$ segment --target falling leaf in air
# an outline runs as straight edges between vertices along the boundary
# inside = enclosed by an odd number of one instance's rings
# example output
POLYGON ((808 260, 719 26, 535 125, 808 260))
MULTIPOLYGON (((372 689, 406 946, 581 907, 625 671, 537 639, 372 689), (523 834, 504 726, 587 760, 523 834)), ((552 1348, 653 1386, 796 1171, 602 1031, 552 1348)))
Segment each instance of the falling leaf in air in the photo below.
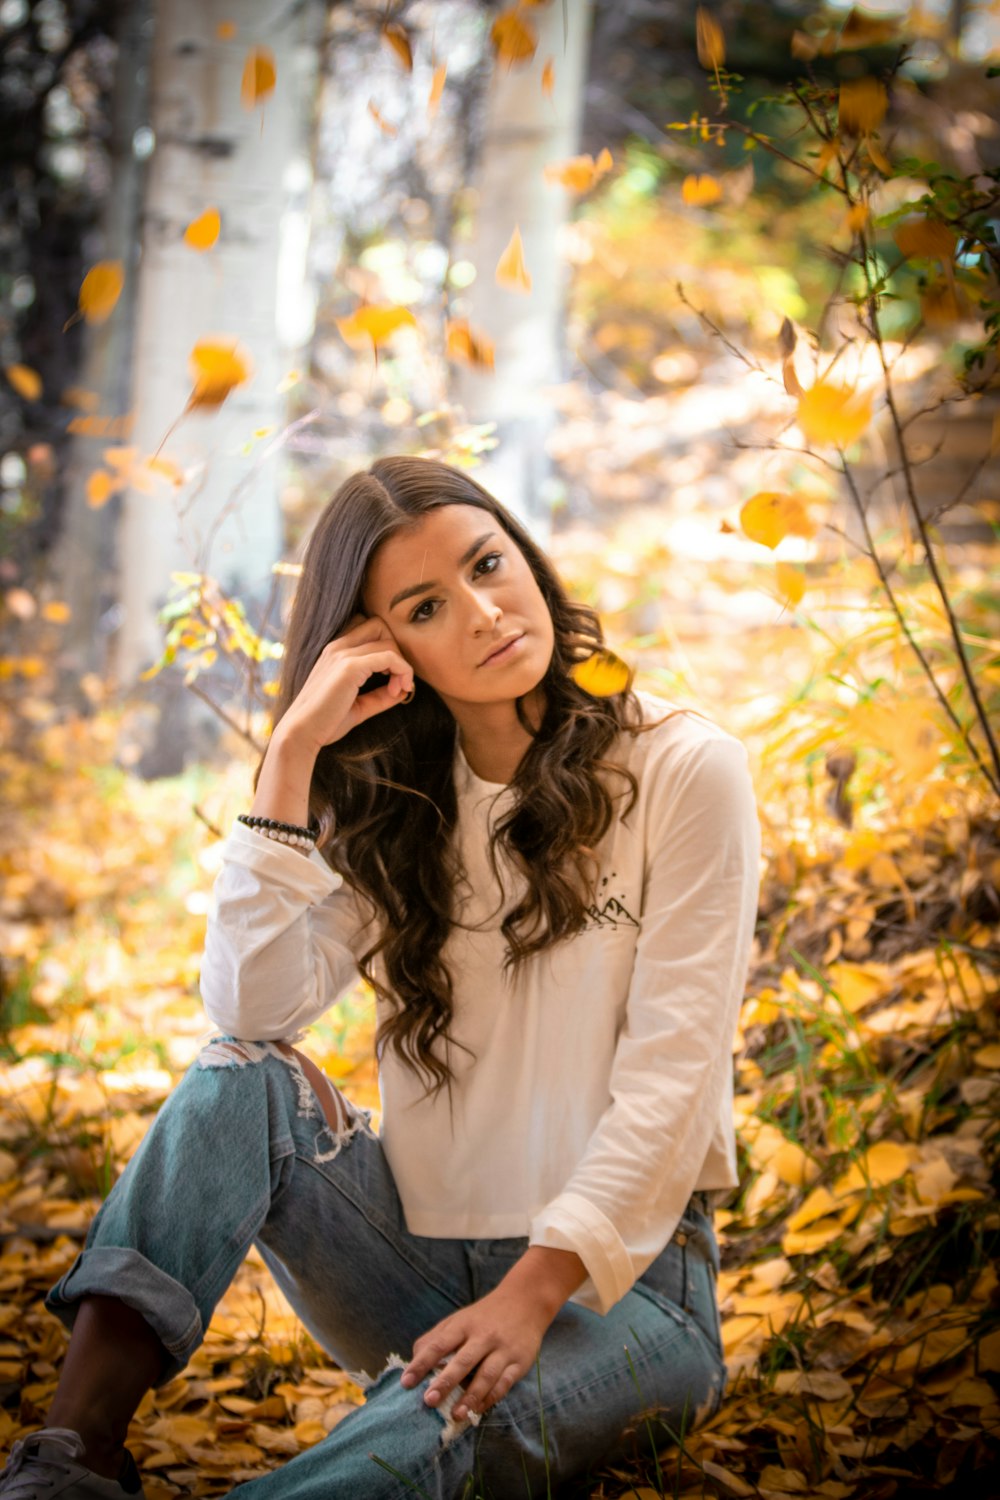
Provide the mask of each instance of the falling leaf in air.
POLYGON ((10 384, 25 400, 32 401, 39 399, 43 390, 43 383, 37 372, 31 367, 21 364, 13 363, 5 366, 5 373, 10 384))
POLYGON ((208 339, 197 342, 189 357, 189 370, 194 386, 188 401, 188 408, 203 407, 218 407, 224 402, 233 389, 246 382, 252 375, 252 363, 247 353, 235 339, 208 339))
POLYGON ((249 50, 245 59, 241 83, 241 101, 244 108, 251 110, 268 98, 276 86, 276 66, 273 52, 267 47, 254 47, 249 50))
POLYGON ((212 248, 218 240, 221 224, 219 211, 215 208, 209 208, 188 224, 183 237, 184 243, 196 251, 203 252, 212 248))
POLYGON ((748 538, 772 549, 776 548, 787 534, 808 538, 816 533, 802 500, 795 495, 778 492, 758 492, 745 502, 740 511, 740 524, 744 533, 748 538))
POLYGON ((602 648, 582 662, 574 663, 569 674, 579 687, 593 697, 607 697, 627 690, 631 685, 633 678, 633 669, 610 649, 602 648))
POLYGON ((717 179, 710 174, 687 175, 683 181, 681 190, 683 202, 690 206, 707 206, 722 199, 722 189, 717 179))
POLYGON ((216 29, 216 39, 226 41, 234 40, 237 34, 237 28, 236 23, 230 20, 225 20, 218 23, 216 29))
POLYGON ((696 40, 698 61, 706 69, 715 71, 725 62, 725 48, 724 35, 718 21, 703 7, 699 6, 696 13, 696 40))
POLYGON ((546 61, 543 69, 541 83, 542 92, 551 99, 554 87, 555 80, 554 73, 554 60, 551 58, 546 61))
POLYGON ((808 441, 818 443, 833 443, 839 446, 847 446, 857 440, 869 425, 872 414, 872 399, 871 394, 837 382, 820 380, 804 392, 798 402, 798 423, 808 441))
POLYGON ((524 20, 518 5, 501 12, 491 27, 490 36, 497 60, 507 64, 508 68, 528 62, 534 55, 537 44, 537 37, 532 27, 524 20))
POLYGON ((443 93, 447 74, 447 64, 441 64, 435 68, 427 107, 429 117, 433 119, 437 113, 443 93))
POLYGON ((398 133, 398 128, 386 119, 379 110, 372 100, 369 100, 367 107, 369 112, 383 132, 390 137, 395 137, 398 133))
POLYGON ((577 156, 558 163, 546 165, 543 172, 546 181, 558 183, 573 192, 580 193, 588 191, 611 169, 613 162, 610 151, 604 147, 596 159, 589 153, 577 156))
POLYGON ((467 320, 456 319, 446 322, 446 357, 478 368, 494 370, 494 344, 483 332, 472 329, 467 320))
POLYGON ((401 23, 394 21, 386 21, 382 26, 380 34, 382 40, 391 50, 406 72, 413 72, 413 59, 412 48, 408 33, 401 23))
POLYGON ((513 233, 498 262, 495 273, 495 279, 498 285, 514 290, 531 292, 532 280, 524 261, 523 247, 519 227, 515 226, 513 233))
POLYGON ((56 600, 50 600, 43 605, 41 611, 42 618, 51 623, 63 624, 68 622, 71 617, 71 608, 67 602, 56 600))
POLYGON ((415 316, 405 307, 395 305, 367 305, 358 309, 348 317, 336 319, 337 326, 345 341, 354 347, 367 348, 371 343, 377 360, 380 346, 391 338, 401 327, 417 327, 415 316))
POLYGON ((86 488, 86 497, 88 506, 95 509, 100 508, 105 504, 118 487, 112 474, 105 469, 97 469, 92 472, 87 481, 86 488))
POLYGON ((846 80, 840 84, 838 120, 840 130, 854 135, 865 136, 878 129, 888 109, 888 96, 885 86, 877 79, 868 76, 853 80, 846 80))
POLYGON ((124 272, 122 262, 117 260, 100 262, 91 268, 82 282, 79 294, 79 310, 64 326, 64 331, 82 316, 89 324, 100 324, 108 318, 116 305, 124 284, 124 272))

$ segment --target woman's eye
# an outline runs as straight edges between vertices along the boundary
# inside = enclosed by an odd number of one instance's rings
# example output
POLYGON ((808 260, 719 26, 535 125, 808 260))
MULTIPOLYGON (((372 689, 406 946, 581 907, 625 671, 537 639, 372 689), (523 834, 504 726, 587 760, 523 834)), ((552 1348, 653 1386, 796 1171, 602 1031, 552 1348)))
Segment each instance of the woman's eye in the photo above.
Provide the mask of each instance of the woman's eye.
MULTIPOLYGON (((426 598, 417 605, 409 618, 411 625, 422 625, 425 619, 432 619, 433 615, 421 615, 420 610, 436 602, 435 598, 426 598)), ((504 553, 500 552, 487 552, 485 557, 483 555, 472 570, 476 574, 485 562, 500 561, 504 553)), ((495 573, 496 567, 491 567, 488 573, 481 573, 479 577, 487 577, 491 573, 495 573)))

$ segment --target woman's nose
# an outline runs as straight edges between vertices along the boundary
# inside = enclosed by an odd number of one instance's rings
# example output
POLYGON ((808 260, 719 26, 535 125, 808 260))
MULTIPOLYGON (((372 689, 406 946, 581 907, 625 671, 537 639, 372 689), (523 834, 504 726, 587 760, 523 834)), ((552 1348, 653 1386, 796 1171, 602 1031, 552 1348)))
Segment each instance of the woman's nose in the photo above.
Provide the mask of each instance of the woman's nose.
POLYGON ((473 624, 476 629, 485 628, 493 628, 501 616, 502 612, 501 607, 493 600, 481 592, 472 594, 470 607, 473 624))

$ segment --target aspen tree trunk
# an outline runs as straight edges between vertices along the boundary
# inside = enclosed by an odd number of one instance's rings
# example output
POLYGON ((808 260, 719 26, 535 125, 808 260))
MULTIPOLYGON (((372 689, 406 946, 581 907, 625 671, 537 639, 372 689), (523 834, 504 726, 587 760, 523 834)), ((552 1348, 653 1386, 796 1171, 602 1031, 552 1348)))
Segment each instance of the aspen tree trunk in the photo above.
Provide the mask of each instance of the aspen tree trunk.
POLYGON ((477 203, 473 241, 459 250, 475 264, 477 276, 463 299, 472 326, 484 330, 495 343, 495 373, 463 369, 457 381, 458 397, 472 422, 497 421, 498 447, 477 467, 476 477, 524 521, 543 546, 550 534, 550 464, 544 448, 553 417, 541 387, 562 380, 562 319, 567 270, 559 251, 559 233, 573 210, 568 190, 544 180, 543 167, 577 154, 588 59, 591 9, 590 0, 553 0, 549 5, 524 12, 538 30, 538 49, 530 64, 508 70, 498 63, 490 91, 487 126, 475 184, 477 203), (498 287, 493 273, 517 224, 533 286, 528 294, 498 287), (541 89, 542 70, 551 58, 556 80, 551 99, 541 89))
MULTIPOLYGON (((281 556, 283 532, 279 498, 281 454, 266 455, 269 438, 255 439, 256 430, 283 428, 285 399, 277 389, 294 358, 288 341, 304 342, 309 332, 292 300, 305 278, 301 201, 310 177, 310 127, 322 9, 317 0, 281 8, 262 0, 172 0, 157 6, 151 77, 151 124, 155 137, 142 222, 141 263, 135 336, 133 397, 136 419, 132 442, 141 457, 159 450, 191 477, 179 492, 125 493, 119 549, 121 625, 117 638, 117 671, 124 690, 162 653, 162 628, 156 616, 168 595, 171 571, 205 570, 251 609, 269 595, 272 565, 281 556), (194 410, 163 440, 185 407, 193 385, 188 358, 197 341, 214 337, 238 341, 251 357, 254 375, 218 408, 194 410), (251 112, 240 101, 245 54, 255 45, 269 48, 276 64, 276 90, 251 112), (199 254, 183 242, 185 226, 211 206, 221 212, 221 233, 215 248, 199 254), (235 38, 227 39, 222 23, 237 27, 235 38), (281 312, 287 337, 276 325, 281 312)), ((191 700, 174 678, 152 679, 147 696, 161 700, 161 711, 141 770, 162 775, 183 765, 191 700)))

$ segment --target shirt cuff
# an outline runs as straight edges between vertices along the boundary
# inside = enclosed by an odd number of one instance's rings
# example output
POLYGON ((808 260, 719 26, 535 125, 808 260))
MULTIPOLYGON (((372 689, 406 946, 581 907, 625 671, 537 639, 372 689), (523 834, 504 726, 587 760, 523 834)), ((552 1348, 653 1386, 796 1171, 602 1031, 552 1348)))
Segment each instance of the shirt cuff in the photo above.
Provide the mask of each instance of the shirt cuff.
POLYGON ((604 1315, 632 1288, 636 1279, 630 1255, 616 1228, 604 1214, 581 1195, 567 1192, 554 1199, 531 1220, 528 1243, 573 1251, 579 1255, 590 1276, 569 1299, 604 1315))
POLYGON ((301 896, 311 904, 317 904, 343 884, 343 878, 329 866, 319 851, 314 848, 307 857, 291 846, 257 833, 246 825, 235 820, 224 845, 222 859, 251 870, 301 896))

